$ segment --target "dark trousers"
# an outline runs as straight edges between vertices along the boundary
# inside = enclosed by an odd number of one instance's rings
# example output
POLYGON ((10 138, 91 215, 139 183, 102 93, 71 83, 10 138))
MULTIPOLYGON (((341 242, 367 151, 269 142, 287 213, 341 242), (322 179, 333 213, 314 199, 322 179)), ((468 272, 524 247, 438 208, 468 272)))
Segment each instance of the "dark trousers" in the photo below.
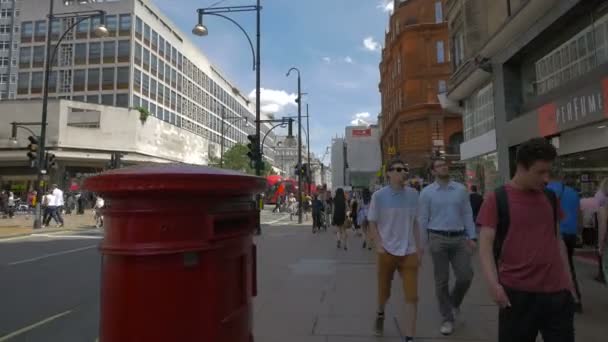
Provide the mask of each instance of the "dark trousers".
POLYGON ((576 246, 577 236, 569 234, 562 234, 562 239, 564 240, 567 250, 568 259, 572 277, 572 281, 573 281, 579 302, 580 302, 581 298, 581 294, 579 289, 579 285, 577 280, 576 273, 573 262, 573 256, 574 250, 576 246))
POLYGON ((570 292, 566 290, 555 293, 533 293, 504 288, 511 303, 509 308, 499 309, 499 342, 535 342, 539 331, 542 336, 544 342, 574 342, 574 301, 570 292))
POLYGON ((63 225, 64 224, 63 219, 59 211, 60 207, 52 206, 48 206, 45 210, 45 215, 46 219, 44 221, 44 225, 49 225, 51 218, 53 218, 54 219, 56 223, 63 225))
POLYGON ((318 228, 320 229, 322 224, 321 215, 322 215, 321 211, 314 211, 312 212, 313 224, 313 228, 318 228))

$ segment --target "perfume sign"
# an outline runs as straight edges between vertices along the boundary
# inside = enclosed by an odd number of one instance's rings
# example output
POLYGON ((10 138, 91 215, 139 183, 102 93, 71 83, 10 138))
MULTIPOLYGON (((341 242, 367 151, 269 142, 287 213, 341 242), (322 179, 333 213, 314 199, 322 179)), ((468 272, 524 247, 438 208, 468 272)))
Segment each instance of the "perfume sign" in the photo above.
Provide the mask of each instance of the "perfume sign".
POLYGON ((583 125, 595 122, 608 117, 608 78, 599 83, 597 83, 579 90, 554 102, 544 105, 538 109, 538 116, 540 133, 544 136, 548 136, 583 125))

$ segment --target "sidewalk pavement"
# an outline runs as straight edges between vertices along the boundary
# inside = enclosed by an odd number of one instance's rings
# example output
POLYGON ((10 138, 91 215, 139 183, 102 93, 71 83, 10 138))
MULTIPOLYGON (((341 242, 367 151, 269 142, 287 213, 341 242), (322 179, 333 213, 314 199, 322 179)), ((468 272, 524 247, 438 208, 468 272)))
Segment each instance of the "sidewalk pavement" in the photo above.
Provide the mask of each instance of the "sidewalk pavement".
POLYGON ((65 224, 63 228, 56 228, 54 220, 51 220, 51 227, 38 230, 32 229, 33 223, 33 215, 29 214, 17 214, 12 218, 0 219, 0 239, 28 235, 35 233, 44 232, 67 231, 71 230, 86 229, 94 227, 93 211, 88 210, 82 215, 65 215, 63 216, 65 224))
MULTIPOLYGON (((372 328, 376 310, 376 274, 374 254, 361 248, 361 239, 350 234, 348 251, 336 249, 333 230, 313 235, 308 227, 291 225, 279 227, 267 226, 263 228, 264 234, 257 239, 258 251, 258 295, 254 301, 254 334, 258 342, 337 342, 402 341, 404 321, 404 299, 397 275, 393 284, 393 293, 386 310, 385 335, 382 339, 374 337, 372 328)), ((466 342, 487 342, 496 341, 497 319, 497 309, 491 301, 482 280, 478 258, 474 262, 476 273, 475 280, 461 308, 464 322, 457 323, 456 333, 447 338, 438 332, 441 321, 435 298, 431 259, 427 254, 419 278, 419 290, 418 341, 437 342, 453 341, 466 342)), ((605 340, 605 326, 608 315, 608 289, 592 280, 595 270, 594 266, 579 263, 577 267, 584 298, 585 313, 576 317, 577 341, 592 342, 605 340)))

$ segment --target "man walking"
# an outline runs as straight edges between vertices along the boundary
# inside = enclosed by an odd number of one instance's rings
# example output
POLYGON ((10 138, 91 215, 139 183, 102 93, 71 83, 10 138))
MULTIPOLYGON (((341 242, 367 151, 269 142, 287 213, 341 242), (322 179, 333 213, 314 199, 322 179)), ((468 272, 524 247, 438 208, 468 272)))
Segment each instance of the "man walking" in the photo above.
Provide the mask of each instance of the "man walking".
POLYGON ((498 337, 498 342, 534 342, 540 330, 544 342, 574 342, 573 320, 574 316, 573 286, 565 246, 559 233, 558 220, 562 216, 555 193, 545 190, 545 183, 557 154, 555 149, 545 138, 535 138, 521 144, 516 156, 516 173, 511 182, 488 195, 481 208, 477 223, 481 224, 480 243, 480 255, 483 272, 492 298, 500 306, 498 337))
POLYGON ((479 211, 483 202, 483 196, 478 193, 478 189, 476 185, 472 185, 471 187, 470 200, 471 205, 473 214, 474 222, 476 222, 479 211))
POLYGON ((390 185, 376 192, 372 196, 367 217, 377 250, 378 309, 375 326, 375 333, 380 337, 383 333, 385 314, 385 306, 390 296, 392 279, 395 271, 400 273, 406 304, 405 342, 411 342, 416 333, 416 328, 418 293, 418 270, 423 251, 421 237, 416 218, 416 212, 418 204, 418 192, 412 188, 403 186, 408 170, 403 162, 399 160, 394 160, 389 164, 388 173, 390 185))
POLYGON ((573 256, 577 241, 577 237, 579 222, 579 218, 581 217, 580 198, 577 191, 571 187, 566 185, 559 170, 554 166, 551 171, 551 181, 548 185, 547 188, 555 193, 565 216, 560 222, 560 233, 566 247, 569 265, 573 283, 575 288, 577 297, 576 310, 578 313, 582 313, 581 295, 579 285, 576 277, 576 273, 573 262, 573 256))
POLYGON ((424 188, 420 196, 419 217, 421 228, 428 233, 429 244, 434 267, 435 287, 439 308, 443 321, 439 331, 444 335, 453 334, 455 318, 459 313, 461 304, 472 282, 473 272, 471 261, 471 256, 476 247, 476 231, 468 193, 465 187, 461 184, 450 180, 449 170, 446 161, 441 159, 433 159, 431 163, 431 171, 435 178, 435 182, 424 188), (454 288, 450 291, 449 286, 450 264, 456 277, 454 288))
POLYGON ((56 213, 56 217, 60 224, 60 227, 63 227, 64 223, 63 217, 62 215, 63 209, 65 205, 64 194, 62 190, 58 188, 58 184, 53 184, 52 187, 52 193, 55 198, 56 213))

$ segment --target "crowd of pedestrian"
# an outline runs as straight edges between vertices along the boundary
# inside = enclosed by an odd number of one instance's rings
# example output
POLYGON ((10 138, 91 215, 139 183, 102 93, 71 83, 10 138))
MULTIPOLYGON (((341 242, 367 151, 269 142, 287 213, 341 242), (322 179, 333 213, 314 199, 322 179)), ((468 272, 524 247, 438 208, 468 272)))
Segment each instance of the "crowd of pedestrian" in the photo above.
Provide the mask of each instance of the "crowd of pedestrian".
MULTIPOLYGON (((408 165, 400 160, 393 160, 387 166, 387 185, 372 194, 369 189, 347 193, 341 188, 336 189, 334 196, 323 187, 312 199, 313 232, 318 232, 324 221, 336 228, 336 248, 348 250, 348 231, 352 230, 363 237, 363 249, 375 250, 377 261, 377 311, 374 326, 376 335, 383 336, 386 306, 391 294, 391 285, 394 273, 399 273, 406 306, 405 341, 412 342, 416 336, 418 292, 418 275, 424 254, 428 250, 433 269, 436 300, 441 319, 438 325, 441 335, 452 335, 462 315, 460 308, 474 278, 472 259, 478 250, 483 275, 491 297, 499 309, 499 327, 497 341, 502 342, 534 342, 540 333, 545 342, 574 342, 574 314, 583 312, 581 288, 577 280, 573 259, 581 217, 581 201, 576 190, 566 184, 562 173, 554 162, 557 156, 556 149, 545 139, 538 137, 520 145, 516 157, 516 171, 512 180, 483 197, 474 185, 469 189, 450 178, 448 163, 442 159, 432 159, 429 170, 435 180, 423 187, 420 182, 408 182, 408 165), (455 279, 450 281, 451 273, 455 279)), ((601 184, 595 199, 599 232, 598 253, 601 257, 607 253, 608 221, 608 178, 601 184)))

